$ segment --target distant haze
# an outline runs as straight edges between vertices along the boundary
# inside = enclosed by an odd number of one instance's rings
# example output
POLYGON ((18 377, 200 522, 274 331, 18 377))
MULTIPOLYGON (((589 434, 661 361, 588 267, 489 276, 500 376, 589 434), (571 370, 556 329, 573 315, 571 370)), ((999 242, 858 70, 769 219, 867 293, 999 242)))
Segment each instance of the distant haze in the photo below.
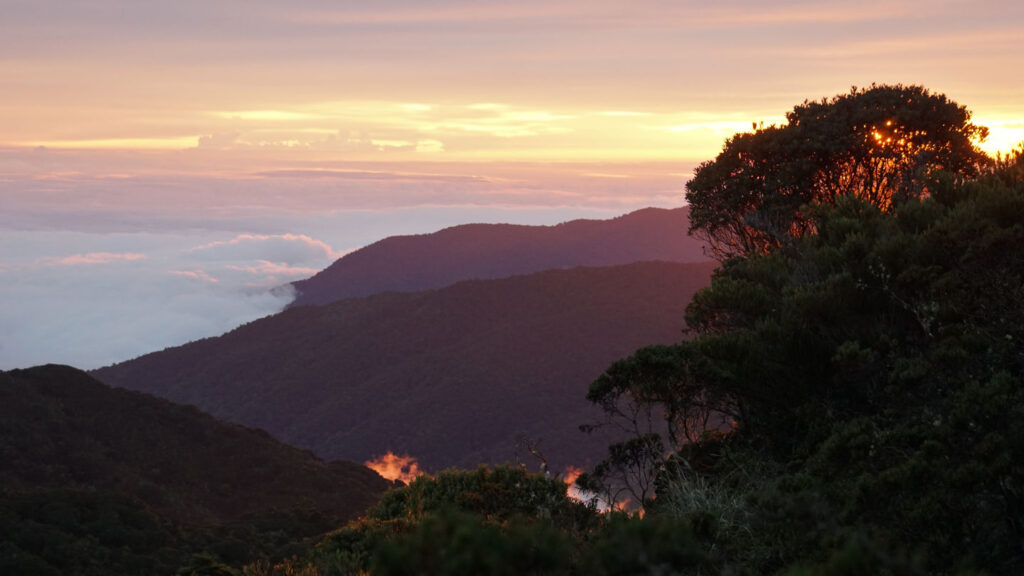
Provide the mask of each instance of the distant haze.
POLYGON ((169 219, 167 229, 113 231, 105 224, 97 230, 60 230, 59 225, 18 229, 0 228, 0 361, 2 370, 53 362, 91 369, 201 338, 219 335, 245 322, 282 310, 293 298, 287 283, 314 275, 344 253, 392 234, 424 233, 455 224, 484 221, 552 224, 579 217, 611 217, 619 214, 618 209, 465 207, 425 208, 400 210, 323 213, 283 213, 276 224, 269 223, 269 216, 205 221, 206 227, 171 220, 166 212, 154 216, 169 219))

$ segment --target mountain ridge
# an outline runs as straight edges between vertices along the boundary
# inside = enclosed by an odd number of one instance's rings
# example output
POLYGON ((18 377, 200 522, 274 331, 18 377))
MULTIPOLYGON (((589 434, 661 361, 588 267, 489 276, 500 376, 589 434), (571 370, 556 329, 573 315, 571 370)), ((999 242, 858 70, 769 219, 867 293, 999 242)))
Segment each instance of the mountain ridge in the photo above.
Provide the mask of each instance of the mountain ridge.
POLYGON ((391 236, 345 255, 312 277, 291 283, 297 294, 290 307, 319 304, 386 291, 411 292, 444 287, 461 280, 497 278, 576 266, 609 266, 641 261, 708 262, 702 242, 687 235, 689 209, 683 207, 674 209, 645 208, 608 220, 578 219, 550 226, 475 223, 449 227, 429 234, 391 236))
POLYGON ((265 429, 290 444, 309 449, 323 457, 361 461, 391 450, 416 456, 428 470, 510 461, 518 457, 514 440, 521 436, 540 442, 553 466, 584 465, 603 455, 609 437, 582 435, 576 427, 599 418, 599 412, 585 400, 587 386, 612 362, 647 344, 677 342, 682 336, 684 308, 694 292, 707 284, 715 263, 643 262, 611 267, 579 267, 494 279, 462 281, 444 288, 412 293, 386 292, 320 306, 298 306, 238 328, 220 337, 202 340, 94 371, 98 378, 110 384, 145 391, 201 407, 216 416, 265 429))

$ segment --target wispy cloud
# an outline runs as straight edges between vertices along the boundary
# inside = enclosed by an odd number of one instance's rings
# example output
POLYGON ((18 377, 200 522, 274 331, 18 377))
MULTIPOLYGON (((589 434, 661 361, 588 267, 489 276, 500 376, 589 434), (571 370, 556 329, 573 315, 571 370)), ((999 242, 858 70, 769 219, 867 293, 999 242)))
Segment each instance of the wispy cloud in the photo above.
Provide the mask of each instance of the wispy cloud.
POLYGON ((310 277, 318 272, 323 268, 295 266, 282 262, 274 262, 266 260, 259 260, 255 264, 245 265, 225 265, 226 269, 251 275, 252 279, 246 282, 246 286, 273 288, 297 280, 310 277))
POLYGON ((915 0, 891 1, 872 0, 865 2, 837 2, 829 3, 800 1, 766 2, 753 1, 721 3, 687 2, 679 5, 673 12, 678 16, 687 16, 690 27, 709 25, 728 27, 823 24, 843 24, 897 20, 920 13, 924 9, 935 9, 934 3, 927 4, 915 0))
POLYGON ((378 25, 419 24, 434 25, 444 23, 472 23, 476 25, 489 22, 512 23, 542 19, 581 17, 588 14, 587 6, 595 7, 593 3, 570 2, 550 3, 529 2, 488 4, 464 1, 435 4, 427 7, 418 2, 381 9, 373 4, 365 4, 356 9, 348 8, 325 10, 300 10, 290 15, 290 19, 296 22, 321 25, 378 25))
POLYGON ((322 116, 305 112, 301 112, 285 110, 241 110, 237 111, 225 111, 216 113, 220 118, 259 121, 268 121, 272 122, 320 119, 322 116))
POLYGON ((486 177, 470 175, 452 175, 410 172, 331 169, 288 169, 270 170, 253 173, 255 176, 271 178, 323 179, 389 181, 410 181, 487 184, 492 181, 486 177))
MULTIPOLYGON (((641 128, 622 123, 588 124, 588 115, 621 120, 709 105, 719 113, 777 111, 802 100, 873 80, 919 82, 947 91, 979 94, 972 108, 1018 102, 1024 80, 994 71, 1021 60, 1024 49, 1017 40, 1024 17, 1022 4, 1003 0, 971 4, 909 0, 864 2, 640 0, 631 3, 590 1, 489 3, 461 0, 434 2, 395 0, 374 3, 252 0, 241 15, 232 3, 185 0, 168 4, 117 1, 89 4, 41 0, 6 6, 0 26, 0 75, 21 80, 4 92, 3 143, 83 149, 225 151, 255 148, 281 159, 302 153, 335 160, 391 155, 502 159, 562 160, 625 157, 645 137, 641 128), (632 143, 626 150, 614 146, 618 136, 632 143)), ((665 142, 654 139, 638 155, 663 160, 665 142)), ((708 138, 686 147, 712 156, 719 146, 708 138)))
POLYGON ((229 240, 212 242, 196 246, 188 251, 199 258, 218 260, 236 260, 240 258, 258 259, 263 263, 268 259, 292 263, 308 262, 312 261, 321 262, 326 258, 332 260, 340 257, 343 253, 337 252, 326 243, 303 234, 277 234, 273 235, 251 234, 240 234, 229 240))
POLYGON ((215 284, 219 283, 218 279, 212 276, 204 270, 200 269, 195 269, 191 270, 169 270, 168 274, 175 276, 183 277, 210 283, 215 284))
POLYGON ((121 262, 130 262, 142 260, 146 258, 145 254, 135 253, 121 253, 99 252, 93 252, 84 254, 77 254, 61 257, 49 257, 36 260, 34 264, 38 266, 67 266, 100 265, 121 262))
POLYGON ((918 31, 908 30, 904 35, 897 37, 877 34, 859 38, 838 37, 809 46, 774 47, 767 49, 781 58, 816 59, 834 61, 838 59, 850 59, 887 56, 895 54, 907 55, 938 56, 959 55, 973 59, 978 55, 997 56, 1000 49, 1014 45, 1020 40, 1020 30, 1016 27, 995 26, 984 30, 930 31, 918 31))
POLYGON ((610 117, 623 117, 630 118, 654 116, 654 113, 650 112, 615 110, 610 111, 604 111, 598 112, 598 115, 610 117))

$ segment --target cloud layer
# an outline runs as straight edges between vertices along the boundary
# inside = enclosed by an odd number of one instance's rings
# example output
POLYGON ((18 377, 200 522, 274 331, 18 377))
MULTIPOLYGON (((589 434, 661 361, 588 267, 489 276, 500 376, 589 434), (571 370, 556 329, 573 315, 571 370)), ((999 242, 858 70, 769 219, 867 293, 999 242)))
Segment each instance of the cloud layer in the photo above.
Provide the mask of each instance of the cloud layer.
POLYGON ((199 239, 185 235, 121 234, 116 236, 73 233, 22 232, 2 232, 5 242, 20 244, 19 261, 6 264, 0 271, 0 325, 5 326, 0 338, 0 368, 22 367, 45 362, 69 363, 84 368, 93 368, 202 337, 218 335, 244 322, 279 311, 290 302, 292 295, 285 284, 311 275, 340 255, 328 245, 307 236, 290 234, 270 235, 240 234, 226 240, 215 240, 185 248, 181 247, 199 239), (114 252, 103 250, 31 257, 32 251, 63 250, 91 245, 106 248, 114 245, 133 246, 140 251, 114 252))
POLYGON ((464 222, 493 221, 550 224, 577 217, 610 217, 619 211, 547 209, 508 209, 489 207, 427 207, 418 209, 343 212, 327 214, 312 211, 282 219, 260 216, 252 219, 194 220, 180 216, 160 232, 97 230, 95 222, 78 231, 59 231, 55 221, 32 229, 0 229, 0 370, 46 363, 64 363, 91 369, 197 339, 219 335, 244 323, 281 310, 293 297, 286 284, 312 275, 346 252, 388 235, 422 233, 464 222), (232 227, 247 231, 275 226, 291 226, 314 233, 225 231, 232 227), (201 221, 206 227, 188 226, 201 221))

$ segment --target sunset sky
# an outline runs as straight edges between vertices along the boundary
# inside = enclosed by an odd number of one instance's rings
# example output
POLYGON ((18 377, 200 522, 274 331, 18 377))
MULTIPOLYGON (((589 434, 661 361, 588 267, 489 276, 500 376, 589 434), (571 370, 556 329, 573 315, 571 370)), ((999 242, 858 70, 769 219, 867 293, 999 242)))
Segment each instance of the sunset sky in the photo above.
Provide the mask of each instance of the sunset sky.
POLYGON ((390 234, 424 232, 467 221, 551 223, 573 218, 614 216, 643 206, 681 206, 683 185, 697 163, 714 157, 727 137, 758 122, 780 122, 793 105, 876 83, 921 84, 972 109, 975 122, 990 127, 987 152, 1007 151, 1024 137, 1024 4, 1016 1, 700 2, 684 1, 486 1, 190 0, 0 0, 0 370, 54 360, 89 368, 222 331, 280 308, 288 298, 268 289, 320 270, 341 254, 390 234))

